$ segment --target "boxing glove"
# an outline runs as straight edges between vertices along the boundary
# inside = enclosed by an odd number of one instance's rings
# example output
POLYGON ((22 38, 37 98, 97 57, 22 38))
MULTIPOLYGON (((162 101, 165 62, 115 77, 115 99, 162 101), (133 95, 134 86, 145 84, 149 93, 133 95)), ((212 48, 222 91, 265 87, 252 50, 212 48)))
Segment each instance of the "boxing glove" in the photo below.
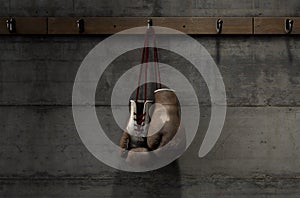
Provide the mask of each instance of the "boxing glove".
POLYGON ((154 92, 155 105, 151 119, 151 122, 149 127, 147 141, 147 145, 149 150, 155 150, 163 147, 169 143, 168 148, 172 150, 181 151, 185 148, 186 141, 185 137, 185 133, 183 129, 180 124, 180 109, 178 100, 174 90, 170 89, 159 89, 154 92))
POLYGON ((147 151, 147 143, 146 139, 149 126, 150 119, 149 112, 150 106, 152 105, 153 101, 149 100, 143 101, 145 100, 137 100, 139 101, 130 100, 130 114, 127 125, 124 131, 123 132, 120 142, 120 146, 123 150, 129 150, 139 152, 143 151, 147 151))

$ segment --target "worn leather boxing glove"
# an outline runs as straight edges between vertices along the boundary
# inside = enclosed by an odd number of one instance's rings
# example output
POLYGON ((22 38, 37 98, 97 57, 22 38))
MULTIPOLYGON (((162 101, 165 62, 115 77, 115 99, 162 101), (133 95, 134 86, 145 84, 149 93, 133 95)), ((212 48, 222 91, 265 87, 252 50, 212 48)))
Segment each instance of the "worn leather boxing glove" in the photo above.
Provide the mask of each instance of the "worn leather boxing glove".
POLYGON ((180 110, 179 103, 174 90, 170 89, 159 89, 154 92, 155 104, 154 110, 151 119, 151 121, 148 132, 147 143, 149 150, 155 150, 163 147, 168 144, 168 148, 175 151, 175 150, 179 152, 185 149, 186 140, 185 137, 185 133, 183 129, 180 124, 180 110))
POLYGON ((145 100, 138 100, 137 102, 133 100, 130 100, 130 114, 128 122, 126 127, 123 132, 120 142, 120 146, 122 149, 123 153, 129 150, 132 151, 141 152, 148 151, 147 146, 147 139, 146 141, 149 125, 150 120, 149 111, 151 105, 152 105, 153 101, 149 100, 143 101, 145 100))

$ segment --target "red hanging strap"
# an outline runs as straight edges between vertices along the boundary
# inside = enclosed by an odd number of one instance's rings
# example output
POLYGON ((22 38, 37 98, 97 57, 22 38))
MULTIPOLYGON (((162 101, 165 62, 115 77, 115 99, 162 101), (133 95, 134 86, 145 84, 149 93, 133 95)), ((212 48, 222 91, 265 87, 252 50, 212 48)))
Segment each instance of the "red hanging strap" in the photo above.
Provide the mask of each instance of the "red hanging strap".
POLYGON ((141 81, 142 73, 143 69, 143 65, 145 61, 145 55, 147 52, 146 53, 146 48, 148 41, 148 31, 146 31, 144 42, 144 47, 142 53, 142 57, 140 69, 138 80, 138 85, 136 93, 136 102, 138 101, 139 93, 139 91, 141 84, 140 85, 141 81))
POLYGON ((161 84, 160 71, 158 61, 158 50, 156 46, 156 38, 154 28, 150 26, 147 30, 145 34, 144 47, 142 53, 142 57, 139 75, 138 80, 138 85, 136 93, 136 101, 138 101, 140 87, 141 85, 141 81, 143 69, 144 68, 144 102, 146 102, 147 98, 147 79, 148 71, 149 53, 149 41, 148 36, 149 38, 149 31, 151 35, 152 33, 153 51, 153 60, 154 76, 156 85, 156 89, 157 89, 161 88, 161 84), (144 66, 145 63, 145 68, 142 66, 144 66))
POLYGON ((148 69, 149 55, 148 38, 147 40, 146 55, 145 67, 145 71, 144 84, 144 102, 146 102, 147 98, 147 83, 146 85, 147 81, 147 75, 148 75, 147 73, 148 69))
POLYGON ((156 46, 156 36, 155 31, 152 27, 152 29, 153 33, 152 31, 153 48, 153 60, 155 76, 156 88, 157 89, 161 88, 161 84, 160 71, 158 57, 158 50, 156 46))

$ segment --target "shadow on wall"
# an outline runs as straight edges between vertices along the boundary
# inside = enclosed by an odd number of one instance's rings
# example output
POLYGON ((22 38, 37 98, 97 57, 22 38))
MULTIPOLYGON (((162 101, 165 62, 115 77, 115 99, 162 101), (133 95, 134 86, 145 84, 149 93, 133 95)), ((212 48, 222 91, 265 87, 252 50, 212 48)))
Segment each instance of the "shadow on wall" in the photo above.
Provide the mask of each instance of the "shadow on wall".
POLYGON ((181 177, 179 165, 176 160, 167 166, 157 170, 141 173, 137 173, 118 171, 114 173, 114 178, 112 192, 112 197, 117 198, 122 198, 126 197, 139 198, 143 197, 147 198, 160 197, 164 197, 181 198, 181 177))
POLYGON ((216 42, 215 46, 216 50, 216 56, 215 60, 217 65, 221 64, 220 63, 221 58, 220 49, 220 38, 218 35, 216 38, 216 42))
POLYGON ((290 37, 286 37, 285 40, 286 48, 288 56, 289 63, 293 64, 292 63, 294 62, 293 57, 293 55, 291 51, 291 43, 290 42, 291 38, 290 37))

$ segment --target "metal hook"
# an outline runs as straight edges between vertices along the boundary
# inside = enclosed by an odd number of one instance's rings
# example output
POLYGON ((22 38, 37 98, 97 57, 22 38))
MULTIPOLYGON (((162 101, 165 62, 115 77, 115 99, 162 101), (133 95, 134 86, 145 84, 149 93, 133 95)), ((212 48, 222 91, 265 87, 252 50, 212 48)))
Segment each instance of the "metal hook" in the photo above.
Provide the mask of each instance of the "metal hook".
POLYGON ((11 18, 10 17, 7 21, 6 19, 6 23, 7 29, 10 33, 14 33, 16 30, 16 23, 15 19, 11 18))
POLYGON ((77 25, 77 26, 79 33, 83 33, 84 31, 84 19, 80 19, 76 21, 77 25))
POLYGON ((292 32, 293 26, 293 20, 291 19, 286 19, 285 22, 285 32, 288 34, 292 32))
POLYGON ((148 19, 147 22, 148 30, 153 24, 153 23, 152 19, 148 19))
POLYGON ((216 24, 216 28, 217 34, 220 34, 222 32, 222 28, 223 22, 221 19, 217 19, 216 24))

